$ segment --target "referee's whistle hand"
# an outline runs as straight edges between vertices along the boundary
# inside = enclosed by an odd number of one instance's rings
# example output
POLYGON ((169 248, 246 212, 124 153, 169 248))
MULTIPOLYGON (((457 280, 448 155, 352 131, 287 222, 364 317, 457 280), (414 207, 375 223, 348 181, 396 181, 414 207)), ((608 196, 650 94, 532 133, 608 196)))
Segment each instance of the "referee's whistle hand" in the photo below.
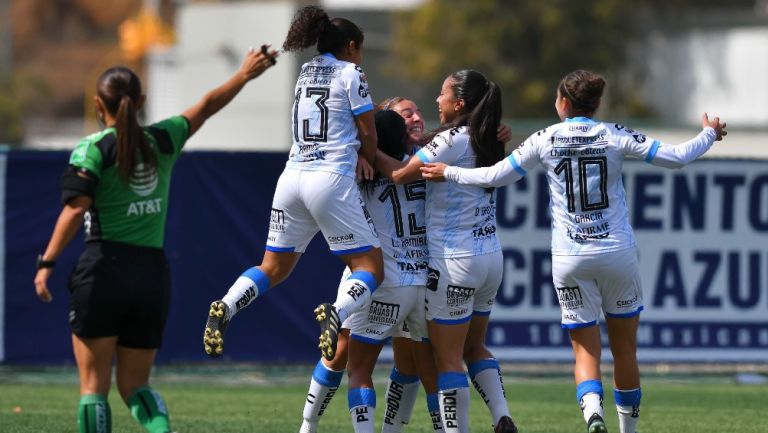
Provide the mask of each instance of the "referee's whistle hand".
POLYGON ((44 302, 48 303, 52 301, 52 296, 47 286, 47 282, 52 272, 52 269, 47 268, 39 269, 35 277, 34 282, 37 296, 44 302))

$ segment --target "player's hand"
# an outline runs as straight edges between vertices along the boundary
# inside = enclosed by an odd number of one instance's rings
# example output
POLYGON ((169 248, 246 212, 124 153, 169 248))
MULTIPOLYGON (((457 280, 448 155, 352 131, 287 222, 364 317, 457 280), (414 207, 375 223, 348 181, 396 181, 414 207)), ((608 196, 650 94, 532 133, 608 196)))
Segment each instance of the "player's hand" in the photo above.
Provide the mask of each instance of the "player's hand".
POLYGON ((506 143, 510 141, 512 137, 512 133, 511 129, 508 125, 502 124, 500 124, 497 130, 497 140, 503 143, 506 143))
POLYGON ((362 157, 358 157, 356 171, 356 177, 358 181, 368 180, 372 180, 375 174, 375 170, 366 159, 362 157))
POLYGON ((48 303, 52 301, 52 296, 47 286, 47 282, 49 278, 53 271, 53 268, 42 268, 38 269, 37 273, 34 279, 34 282, 37 296, 44 302, 48 303))
POLYGON ((240 68, 241 72, 245 75, 248 80, 252 80, 262 74, 265 70, 274 65, 279 54, 276 50, 270 49, 270 45, 262 45, 260 49, 249 48, 248 52, 240 68))
POLYGON ((420 168, 423 178, 431 181, 440 182, 445 181, 444 171, 447 165, 443 163, 428 163, 420 168))
POLYGON ((719 117, 715 117, 710 120, 707 113, 705 112, 702 117, 702 128, 709 127, 714 129, 716 133, 716 141, 720 141, 723 137, 727 135, 726 126, 726 122, 721 122, 719 117))

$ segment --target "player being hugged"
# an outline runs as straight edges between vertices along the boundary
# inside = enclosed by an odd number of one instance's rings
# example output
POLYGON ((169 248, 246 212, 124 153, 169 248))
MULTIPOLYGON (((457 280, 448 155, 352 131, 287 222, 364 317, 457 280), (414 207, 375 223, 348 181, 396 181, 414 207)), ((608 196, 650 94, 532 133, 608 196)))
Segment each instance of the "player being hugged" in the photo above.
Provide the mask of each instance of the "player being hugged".
POLYGON ((640 380, 636 354, 639 317, 643 307, 636 243, 630 224, 621 174, 624 157, 637 158, 664 168, 679 168, 695 160, 726 134, 725 124, 716 117, 710 120, 705 112, 702 118, 703 130, 694 138, 679 145, 668 145, 619 124, 597 121, 592 118, 600 104, 605 82, 601 76, 585 70, 577 70, 568 74, 558 83, 555 107, 562 121, 532 135, 506 158, 491 167, 471 169, 430 164, 423 168, 424 177, 430 180, 449 180, 465 186, 498 187, 520 180, 533 166, 541 165, 545 168, 550 192, 550 210, 552 217, 552 275, 562 312, 561 325, 569 331, 575 358, 576 395, 590 433, 603 433, 607 431, 603 418, 603 389, 600 370, 601 343, 598 323, 601 313, 605 315, 611 351, 614 359, 614 396, 622 433, 635 433, 641 397, 640 380))
POLYGON ((373 224, 369 220, 355 180, 355 171, 359 152, 370 164, 375 161, 377 144, 372 103, 365 75, 359 65, 362 60, 363 32, 352 22, 343 18, 330 19, 324 10, 313 5, 299 10, 294 17, 283 47, 284 51, 300 51, 315 44, 319 54, 301 67, 295 88, 293 109, 291 114, 293 143, 286 166, 277 183, 273 199, 266 250, 260 265, 247 269, 234 283, 223 298, 211 304, 204 333, 204 349, 210 356, 217 357, 222 355, 224 331, 233 316, 271 288, 287 278, 317 231, 321 231, 330 248, 352 271, 333 305, 324 302, 314 311, 321 327, 320 346, 323 356, 330 361, 334 357, 340 325, 350 314, 366 305, 371 295, 383 278, 382 254, 373 224))
MULTIPOLYGON (((464 185, 427 183, 426 224, 430 257, 427 282, 426 301, 429 339, 432 343, 438 374, 438 401, 445 432, 468 432, 470 398, 465 363, 474 385, 483 396, 492 416, 495 432, 516 432, 506 401, 499 365, 484 343, 489 317, 502 277, 503 261, 500 244, 496 236, 495 189, 464 185)), ((460 70, 446 77, 437 101, 441 127, 421 149, 406 162, 398 161, 379 152, 377 156, 377 169, 398 183, 407 183, 421 178, 420 168, 428 162, 443 162, 469 168, 489 166, 504 158, 504 145, 497 135, 502 113, 500 88, 477 70, 460 70)))

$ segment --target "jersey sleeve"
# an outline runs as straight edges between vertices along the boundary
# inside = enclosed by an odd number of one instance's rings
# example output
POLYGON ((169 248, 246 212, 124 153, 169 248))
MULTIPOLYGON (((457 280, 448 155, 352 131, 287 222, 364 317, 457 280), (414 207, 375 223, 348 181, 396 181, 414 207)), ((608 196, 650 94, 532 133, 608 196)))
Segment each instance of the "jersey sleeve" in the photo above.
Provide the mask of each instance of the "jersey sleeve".
POLYGON ((184 116, 178 115, 161 121, 150 126, 160 147, 170 147, 173 154, 177 155, 180 153, 189 137, 189 122, 184 116))
POLYGON ((444 131, 434 137, 431 142, 427 144, 418 151, 416 155, 423 163, 438 162, 442 162, 449 165, 455 163, 461 156, 465 150, 462 146, 455 146, 452 139, 458 130, 455 128, 450 130, 444 131))
POLYGON ((651 139, 642 134, 630 129, 624 129, 620 141, 623 150, 626 155, 641 159, 653 165, 668 168, 679 168, 690 163, 705 153, 715 141, 716 133, 713 128, 706 127, 697 136, 679 145, 669 145, 655 139, 651 139))
POLYGON ((366 76, 361 67, 355 65, 345 68, 342 72, 342 81, 349 100, 350 105, 353 115, 358 116, 366 112, 370 111, 374 108, 370 94, 367 81, 366 76))
POLYGON ((513 183, 524 177, 528 170, 533 166, 539 162, 538 154, 535 149, 533 136, 531 136, 509 155, 492 166, 475 168, 471 169, 452 166, 446 167, 444 174, 446 179, 462 184, 484 187, 499 187, 513 183))
POLYGON ((100 150, 94 141, 88 137, 80 141, 70 155, 69 164, 74 167, 88 171, 98 178, 101 178, 102 172, 102 166, 103 156, 100 150))

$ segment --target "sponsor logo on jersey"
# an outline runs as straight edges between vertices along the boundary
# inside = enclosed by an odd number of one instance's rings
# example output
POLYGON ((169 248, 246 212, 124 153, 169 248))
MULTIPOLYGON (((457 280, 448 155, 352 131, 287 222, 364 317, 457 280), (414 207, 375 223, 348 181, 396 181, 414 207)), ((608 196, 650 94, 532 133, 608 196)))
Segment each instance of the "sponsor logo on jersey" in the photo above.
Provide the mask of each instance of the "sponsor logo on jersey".
POLYGON ((158 183, 158 175, 155 166, 146 166, 142 162, 135 165, 134 171, 129 180, 129 186, 134 193, 142 197, 145 197, 151 194, 156 190, 158 183))
POLYGON ((490 225, 492 226, 487 226, 473 229, 472 232, 473 237, 477 238, 490 236, 496 233, 496 226, 494 225, 490 225))
POLYGON ((646 139, 646 136, 642 134, 633 134, 633 138, 639 143, 645 143, 646 139))
POLYGON ((372 323, 376 323, 388 325, 395 325, 399 316, 400 304, 388 303, 372 300, 368 313, 368 321, 372 323))
POLYGON ((475 288, 458 286, 452 285, 447 285, 447 304, 449 307, 454 306, 458 306, 466 304, 473 295, 476 289, 475 288))
POLYGON ((367 289, 365 286, 358 282, 354 282, 353 284, 347 292, 347 296, 348 294, 352 299, 356 301, 357 299, 367 291, 367 289))
POLYGON ((427 269, 427 261, 416 262, 410 263, 412 262, 402 262, 398 261, 397 264, 398 267, 401 272, 414 272, 421 271, 427 269))
POLYGON ((361 98, 365 98, 369 95, 369 91, 367 86, 362 83, 361 83, 358 89, 358 93, 361 98))
POLYGON ((157 198, 155 199, 134 201, 129 204, 127 209, 126 216, 141 216, 149 214, 156 214, 162 212, 161 202, 162 204, 162 198, 157 198))
POLYGON ((556 287, 556 291, 561 309, 565 310, 582 308, 584 305, 584 300, 579 287, 575 286, 573 287, 556 287))

